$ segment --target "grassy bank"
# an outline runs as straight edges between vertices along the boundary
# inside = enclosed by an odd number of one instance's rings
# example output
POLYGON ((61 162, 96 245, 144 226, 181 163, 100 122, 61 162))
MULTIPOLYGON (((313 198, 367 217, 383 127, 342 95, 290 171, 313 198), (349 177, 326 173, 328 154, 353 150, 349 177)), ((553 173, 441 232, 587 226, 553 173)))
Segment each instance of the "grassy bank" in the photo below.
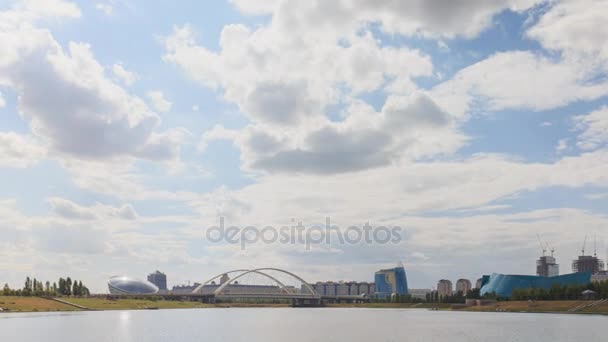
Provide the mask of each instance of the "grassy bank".
POLYGON ((28 297, 6 296, 0 296, 0 308, 6 310, 7 308, 9 312, 34 312, 39 311, 43 312, 54 311, 75 311, 80 310, 75 307, 39 297, 28 297))
MULTIPOLYGON (((61 298, 71 303, 85 307, 92 310, 130 310, 153 309, 183 309, 206 308, 239 307, 287 307, 287 304, 224 303, 220 304, 206 304, 198 302, 163 300, 149 300, 124 298, 112 300, 104 298, 61 298)), ((535 312, 558 313, 568 313, 568 310, 590 302, 586 301, 538 301, 534 302, 522 301, 506 301, 484 306, 477 306, 460 309, 453 311, 496 312, 535 312)), ((45 298, 35 297, 22 297, 0 296, 0 308, 6 309, 10 312, 23 312, 72 311, 80 311, 79 308, 45 298)), ((400 303, 362 303, 360 304, 326 304, 327 308, 376 308, 409 309, 430 309, 451 310, 451 304, 423 303, 418 304, 400 303)), ((596 306, 583 309, 575 313, 608 314, 608 302, 596 306)))
MULTIPOLYGON (((462 310, 467 311, 477 311, 486 312, 493 311, 516 312, 536 312, 559 313, 568 313, 568 310, 583 305, 591 303, 593 301, 573 300, 569 300, 567 301, 512 301, 498 302, 491 305, 470 307, 462 310)), ((591 313, 608 314, 608 303, 603 303, 603 304, 583 309, 576 312, 577 313, 591 313)))

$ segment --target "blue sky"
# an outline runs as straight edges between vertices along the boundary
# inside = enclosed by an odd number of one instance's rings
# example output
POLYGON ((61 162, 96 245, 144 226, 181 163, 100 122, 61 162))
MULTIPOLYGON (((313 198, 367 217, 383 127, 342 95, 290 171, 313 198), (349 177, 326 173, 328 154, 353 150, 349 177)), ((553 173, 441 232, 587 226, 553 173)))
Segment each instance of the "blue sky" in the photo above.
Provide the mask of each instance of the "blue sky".
POLYGON ((457 3, 413 1, 377 3, 368 0, 314 1, 159 1, 114 0, 94 2, 59 0, 29 1, 0 1, 0 119, 0 215, 6 220, 0 224, 0 280, 17 286, 26 275, 56 279, 68 270, 100 292, 108 275, 126 274, 141 278, 158 268, 168 273, 170 284, 203 279, 227 269, 274 266, 290 269, 310 280, 371 280, 375 270, 401 260, 409 270, 411 287, 431 288, 439 278, 475 278, 490 272, 534 273, 537 232, 556 247, 562 273, 567 273, 585 235, 597 236, 599 255, 604 256, 608 208, 608 98, 607 1, 494 0, 457 3), (366 244, 307 251, 300 245, 256 245, 244 250, 232 244, 205 241, 205 229, 216 224, 220 216, 239 226, 285 225, 293 218, 311 226, 330 217, 339 227, 369 223, 407 227, 407 238, 395 246, 366 244))

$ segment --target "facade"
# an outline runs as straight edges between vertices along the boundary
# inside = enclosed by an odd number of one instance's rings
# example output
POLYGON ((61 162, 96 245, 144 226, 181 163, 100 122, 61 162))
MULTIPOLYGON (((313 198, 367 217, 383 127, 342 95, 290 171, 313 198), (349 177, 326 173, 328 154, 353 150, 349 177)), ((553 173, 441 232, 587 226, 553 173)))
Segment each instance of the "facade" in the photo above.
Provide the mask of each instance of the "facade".
POLYGON ((124 276, 116 276, 108 279, 108 289, 111 294, 126 295, 149 294, 154 294, 158 292, 159 288, 155 285, 151 283, 146 281, 138 280, 124 276))
POLYGON ((553 277, 559 275, 559 266, 556 262, 555 258, 552 256, 541 256, 536 263, 536 275, 543 277, 553 277))
POLYGON ((385 269, 375 272, 375 295, 379 298, 387 298, 394 294, 404 295, 408 294, 408 289, 406 273, 403 266, 399 266, 391 269, 385 269))
POLYGON ((165 274, 157 270, 157 271, 148 275, 147 278, 148 282, 149 282, 155 285, 160 289, 158 290, 167 290, 167 278, 165 274))
POLYGON ((453 293, 452 281, 445 279, 441 279, 437 284, 437 291, 440 297, 441 296, 451 296, 453 293))
POLYGON ((432 290, 430 289, 408 289, 408 294, 412 296, 412 298, 426 299, 426 296, 427 294, 432 292, 432 290))
POLYGON ((588 256, 582 255, 578 257, 578 259, 573 261, 572 265, 572 269, 574 273, 583 272, 590 272, 591 274, 595 274, 603 270, 604 266, 603 261, 596 256, 588 256))
POLYGON ((600 271, 597 273, 592 275, 591 277, 591 281, 593 282, 597 282, 608 281, 608 271, 600 271))
POLYGON ((318 282, 311 285, 317 293, 322 296, 354 296, 367 295, 369 296, 374 294, 372 284, 374 283, 360 282, 334 282, 331 281, 327 282, 318 282))
POLYGON ((190 294, 200 285, 202 285, 199 283, 195 283, 192 285, 181 285, 173 286, 171 291, 169 292, 172 294, 190 294))
POLYGON ((338 283, 336 290, 337 295, 340 296, 345 296, 349 295, 349 293, 350 287, 348 283, 347 283, 342 282, 338 283))
POLYGON ((508 275, 495 273, 488 277, 486 282, 484 282, 480 292, 481 296, 495 292, 496 296, 510 298, 514 289, 540 288, 548 290, 554 285, 566 286, 569 285, 585 285, 591 282, 591 272, 580 272, 565 275, 550 277, 546 277, 527 275, 508 275))
POLYGON ((472 284, 471 284, 470 280, 466 279, 458 279, 456 283, 456 292, 460 292, 462 295, 466 295, 472 288, 472 284))

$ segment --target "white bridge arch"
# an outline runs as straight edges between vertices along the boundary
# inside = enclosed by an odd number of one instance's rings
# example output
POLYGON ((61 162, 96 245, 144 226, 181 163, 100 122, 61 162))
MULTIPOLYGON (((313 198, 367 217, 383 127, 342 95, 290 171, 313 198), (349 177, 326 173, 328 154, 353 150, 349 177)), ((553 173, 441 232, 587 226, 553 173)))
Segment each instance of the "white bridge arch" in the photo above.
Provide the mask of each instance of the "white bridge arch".
POLYGON ((298 281, 310 292, 310 296, 314 297, 319 296, 312 286, 311 286, 303 279, 294 273, 278 268, 258 268, 256 269, 240 269, 224 272, 206 281, 197 287, 191 292, 194 294, 198 294, 202 292, 203 287, 222 276, 234 273, 238 273, 238 275, 234 277, 230 277, 229 280, 219 286, 213 293, 215 295, 220 295, 226 287, 238 279, 248 274, 254 273, 267 278, 273 281, 278 285, 280 289, 286 293, 290 292, 283 283, 275 277, 267 273, 266 271, 273 271, 285 274, 298 281))

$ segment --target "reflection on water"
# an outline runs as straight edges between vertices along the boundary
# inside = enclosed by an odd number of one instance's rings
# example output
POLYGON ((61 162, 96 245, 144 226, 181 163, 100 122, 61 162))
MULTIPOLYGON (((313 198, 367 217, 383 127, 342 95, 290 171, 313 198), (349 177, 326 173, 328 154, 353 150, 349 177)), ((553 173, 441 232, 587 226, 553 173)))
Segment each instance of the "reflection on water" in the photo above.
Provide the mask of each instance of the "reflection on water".
POLYGON ((583 341, 587 342, 604 341, 602 330, 608 322, 608 317, 575 315, 449 312, 405 309, 345 309, 241 308, 217 309, 204 309, 144 311, 117 311, 62 313, 0 314, 0 341, 59 341, 63 342, 98 341, 167 341, 175 342, 208 341, 287 341, 291 342, 310 341, 448 341, 452 342, 471 341, 583 341))

